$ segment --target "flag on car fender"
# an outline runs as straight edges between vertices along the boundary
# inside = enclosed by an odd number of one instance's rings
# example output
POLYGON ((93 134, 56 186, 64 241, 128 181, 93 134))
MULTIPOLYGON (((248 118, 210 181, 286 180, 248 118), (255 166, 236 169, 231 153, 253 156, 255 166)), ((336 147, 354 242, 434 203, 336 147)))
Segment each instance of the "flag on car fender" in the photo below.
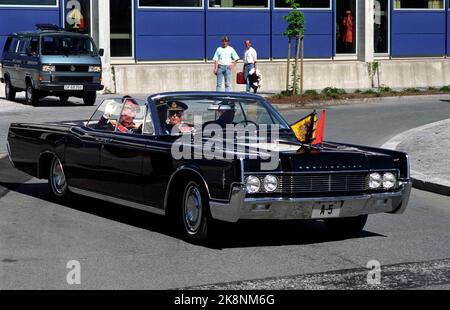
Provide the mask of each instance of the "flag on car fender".
POLYGON ((298 141, 302 143, 311 143, 313 140, 315 128, 315 126, 317 122, 317 116, 315 111, 301 119, 295 123, 291 125, 291 129, 292 129, 298 141))
POLYGON ((321 115, 319 119, 315 130, 314 131, 312 142, 311 144, 315 145, 318 144, 323 144, 324 140, 325 121, 326 119, 326 112, 327 111, 323 110, 321 115))

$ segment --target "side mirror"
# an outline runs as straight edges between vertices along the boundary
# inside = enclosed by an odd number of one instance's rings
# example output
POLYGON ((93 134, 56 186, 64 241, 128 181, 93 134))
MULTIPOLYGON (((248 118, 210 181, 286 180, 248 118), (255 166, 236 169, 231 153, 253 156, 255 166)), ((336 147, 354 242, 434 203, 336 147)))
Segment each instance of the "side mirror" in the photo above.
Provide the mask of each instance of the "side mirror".
POLYGON ((98 51, 99 56, 102 56, 100 57, 104 56, 104 49, 99 49, 99 53, 98 51))

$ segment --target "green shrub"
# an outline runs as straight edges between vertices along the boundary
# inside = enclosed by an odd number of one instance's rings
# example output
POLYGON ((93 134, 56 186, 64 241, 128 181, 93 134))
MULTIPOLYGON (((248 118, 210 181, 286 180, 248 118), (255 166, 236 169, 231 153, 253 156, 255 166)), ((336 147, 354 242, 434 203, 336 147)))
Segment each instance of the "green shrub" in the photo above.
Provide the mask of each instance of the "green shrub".
POLYGON ((391 93, 392 91, 393 90, 389 87, 381 87, 379 90, 380 93, 391 93))
POLYGON ((448 86, 444 86, 439 89, 439 91, 444 92, 450 92, 450 86, 446 85, 448 86))
POLYGON ((420 90, 416 88, 407 88, 402 91, 405 93, 416 93, 420 92, 420 90))
POLYGON ((306 96, 315 97, 319 95, 319 93, 315 90, 307 90, 304 92, 304 96, 306 96))
POLYGON ((340 89, 332 87, 326 87, 328 88, 324 88, 321 93, 324 97, 338 98, 341 94, 342 95, 346 94, 346 91, 344 89, 340 89))
POLYGON ((367 95, 372 95, 376 96, 378 93, 379 95, 379 93, 372 89, 368 89, 370 90, 363 91, 362 94, 367 95))

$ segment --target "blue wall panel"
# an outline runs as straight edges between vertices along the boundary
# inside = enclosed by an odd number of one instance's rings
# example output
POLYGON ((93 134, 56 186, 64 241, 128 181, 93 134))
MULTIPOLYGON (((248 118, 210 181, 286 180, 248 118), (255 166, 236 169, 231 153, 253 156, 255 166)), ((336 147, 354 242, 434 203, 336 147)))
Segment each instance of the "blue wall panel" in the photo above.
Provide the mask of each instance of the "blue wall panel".
POLYGON ((241 57, 244 51, 244 41, 249 38, 252 42, 252 46, 257 50, 259 58, 270 58, 270 10, 255 10, 251 11, 239 10, 208 10, 206 14, 206 27, 207 31, 206 38, 206 58, 211 60, 218 46, 221 46, 221 37, 225 35, 229 36, 231 45, 241 57))
POLYGON ((446 37, 446 11, 433 12, 421 11, 396 11, 394 10, 392 14, 392 41, 391 52, 392 56, 440 56, 445 55, 446 45, 445 47, 446 37))
POLYGON ((173 10, 171 11, 149 10, 137 10, 135 20, 135 31, 136 59, 141 61, 150 60, 181 60, 204 59, 204 34, 204 10, 188 11, 173 10))
MULTIPOLYGON (((330 9, 325 11, 310 11, 304 12, 305 16, 305 57, 314 58, 329 58, 333 56, 333 42, 334 38, 333 33, 333 13, 330 9)), ((288 11, 284 10, 282 11, 276 10, 273 12, 272 27, 272 58, 287 58, 287 38, 283 34, 287 27, 287 24, 283 17, 287 15, 288 11)), ((295 53, 294 47, 292 47, 292 53, 295 53)))
POLYGON ((0 7, 0 50, 3 50, 4 43, 8 34, 15 32, 27 31, 36 29, 35 24, 42 23, 49 23, 59 25, 61 24, 60 17, 59 8, 10 8, 0 7))

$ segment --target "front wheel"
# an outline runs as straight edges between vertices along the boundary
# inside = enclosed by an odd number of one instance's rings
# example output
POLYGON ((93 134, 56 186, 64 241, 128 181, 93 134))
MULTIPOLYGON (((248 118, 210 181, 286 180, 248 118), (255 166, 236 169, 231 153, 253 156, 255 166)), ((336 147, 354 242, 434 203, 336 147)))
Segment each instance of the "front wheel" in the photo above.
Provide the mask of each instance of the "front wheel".
POLYGON ((85 105, 90 106, 94 105, 96 100, 96 92, 94 91, 90 92, 89 92, 83 96, 83 101, 85 105))
POLYGON ((35 105, 37 104, 39 99, 39 95, 38 91, 34 89, 31 83, 28 83, 26 89, 26 103, 29 105, 35 105))
POLYGON ((61 95, 60 97, 59 95, 60 103, 60 104, 65 105, 69 102, 68 101, 69 96, 65 95, 61 95))
POLYGON ((368 219, 368 215, 361 215, 356 217, 342 218, 328 219, 324 221, 330 233, 337 236, 352 236, 356 235, 362 231, 368 219))
POLYGON ((5 85, 5 94, 6 100, 13 101, 15 100, 16 94, 15 88, 12 85, 9 79, 10 78, 6 78, 5 85))
POLYGON ((179 224, 185 238, 190 242, 198 244, 203 243, 209 240, 211 236, 210 231, 211 229, 212 219, 209 213, 209 205, 208 198, 206 194, 196 181, 189 181, 184 188, 181 203, 180 217, 179 219, 182 223, 179 224))
POLYGON ((53 196, 59 200, 64 199, 69 195, 69 192, 67 182, 64 171, 63 166, 58 157, 54 157, 51 162, 49 174, 49 181, 48 179, 50 189, 53 196))

